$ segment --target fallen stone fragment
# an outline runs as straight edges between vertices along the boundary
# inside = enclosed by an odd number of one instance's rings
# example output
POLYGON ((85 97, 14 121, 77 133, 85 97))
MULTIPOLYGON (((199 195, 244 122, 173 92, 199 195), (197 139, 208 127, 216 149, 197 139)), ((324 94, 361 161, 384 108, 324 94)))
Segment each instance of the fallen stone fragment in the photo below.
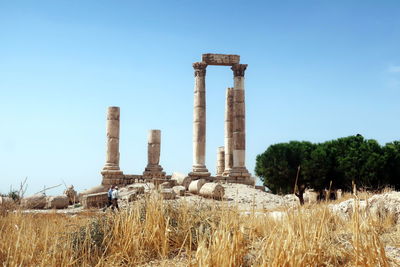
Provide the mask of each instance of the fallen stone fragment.
POLYGON ((175 198, 176 194, 175 194, 174 190, 170 189, 161 189, 160 193, 164 200, 176 199, 175 198))
POLYGON ((179 186, 175 186, 171 189, 176 193, 176 195, 180 196, 184 196, 185 194, 186 188, 184 186, 178 185, 179 186))
POLYGON ((392 216, 396 222, 400 222, 400 192, 388 192, 383 194, 375 195, 369 198, 367 202, 367 208, 370 214, 378 217, 383 218, 388 216, 392 216))
POLYGON ((190 177, 184 174, 176 172, 174 172, 171 177, 171 180, 175 180, 177 185, 179 185, 184 186, 186 190, 188 189, 190 184, 192 180, 190 177))
POLYGON ((202 186, 206 183, 205 179, 197 179, 199 180, 195 180, 190 183, 189 188, 189 192, 194 194, 198 194, 202 186))
POLYGON ((93 187, 89 189, 83 191, 79 193, 78 197, 80 202, 82 202, 83 195, 84 196, 90 194, 94 194, 102 192, 104 192, 108 191, 108 188, 102 185, 98 185, 98 186, 93 187))
POLYGON ((160 189, 165 189, 172 188, 172 186, 170 182, 166 182, 162 183, 159 185, 160 189))
POLYGON ((215 199, 222 199, 224 195, 225 191, 223 186, 221 184, 217 183, 211 183, 205 183, 201 188, 199 191, 199 193, 201 196, 215 199))
POLYGON ((30 209, 41 209, 45 208, 46 204, 46 196, 43 194, 37 194, 27 197, 23 198, 21 201, 21 205, 23 208, 30 209))
POLYGON ((69 199, 67 196, 63 195, 59 196, 52 196, 46 197, 46 204, 45 208, 48 209, 64 209, 68 207, 69 203, 69 199))
POLYGON ((145 187, 142 185, 135 184, 127 186, 129 192, 130 191, 136 191, 138 195, 139 194, 144 194, 145 190, 145 187))
POLYGON ((82 197, 82 204, 84 209, 93 208, 105 208, 103 207, 107 206, 108 200, 108 193, 106 192, 100 192, 102 193, 98 193, 85 195, 82 197))

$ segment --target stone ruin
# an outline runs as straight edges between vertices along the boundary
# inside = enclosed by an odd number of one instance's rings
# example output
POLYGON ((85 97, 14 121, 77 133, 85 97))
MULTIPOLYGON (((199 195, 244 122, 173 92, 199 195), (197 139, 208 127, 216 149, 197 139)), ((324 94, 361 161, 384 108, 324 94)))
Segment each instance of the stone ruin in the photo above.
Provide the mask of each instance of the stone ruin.
POLYGON ((195 81, 194 86, 193 129, 193 160, 192 171, 187 175, 176 173, 167 176, 160 164, 161 130, 150 130, 148 134, 148 163, 142 174, 124 174, 119 165, 120 157, 119 148, 120 126, 120 107, 110 106, 107 111, 106 130, 107 141, 106 150, 106 162, 101 172, 102 176, 101 184, 83 192, 78 195, 72 186, 67 188, 62 196, 48 197, 42 194, 38 194, 23 199, 21 204, 27 208, 65 208, 80 201, 85 208, 96 207, 101 207, 107 204, 107 189, 112 185, 122 187, 122 194, 130 201, 135 199, 136 195, 144 193, 143 182, 159 189, 164 199, 173 199, 177 195, 183 195, 187 192, 221 200, 224 195, 224 188, 220 182, 248 184, 254 186, 255 182, 245 165, 246 140, 245 123, 245 106, 244 75, 248 64, 240 64, 240 55, 212 54, 202 54, 202 61, 193 63, 195 81), (224 146, 217 148, 217 168, 216 175, 212 177, 205 164, 206 140, 206 91, 205 81, 206 69, 208 65, 223 66, 230 66, 233 72, 234 86, 227 88, 225 106, 225 123, 224 146))
POLYGON ((209 181, 221 181, 254 185, 254 179, 251 179, 251 175, 248 171, 245 165, 246 138, 245 125, 245 105, 244 76, 247 64, 240 64, 240 55, 211 54, 203 54, 201 62, 192 63, 195 71, 194 102, 193 139, 193 165, 192 172, 188 175, 194 179, 204 178, 209 181), (205 165, 206 131, 206 90, 205 83, 206 69, 208 65, 225 66, 230 66, 233 72, 234 80, 234 88, 228 88, 226 94, 225 117, 225 134, 224 147, 218 148, 217 161, 217 175, 212 177, 205 165))
MULTIPOLYGON (((244 74, 248 64, 240 64, 240 55, 212 54, 202 54, 202 61, 193 63, 195 81, 194 90, 193 143, 193 162, 192 171, 187 175, 193 180, 204 179, 205 182, 220 182, 239 183, 253 185, 255 181, 251 177, 245 165, 246 138, 245 129, 245 107, 244 74), (205 77, 207 65, 230 66, 233 72, 234 80, 234 88, 227 88, 225 107, 225 134, 224 147, 218 147, 216 176, 212 176, 206 167, 205 162, 206 132, 206 104, 205 77)), ((102 185, 107 187, 111 185, 125 186, 137 182, 151 182, 157 185, 170 180, 172 176, 167 176, 160 164, 161 130, 150 130, 148 136, 148 163, 143 173, 138 175, 125 174, 120 170, 119 163, 120 156, 119 149, 120 117, 120 107, 109 107, 107 113, 107 125, 106 129, 107 143, 106 162, 101 173, 103 178, 102 185)))

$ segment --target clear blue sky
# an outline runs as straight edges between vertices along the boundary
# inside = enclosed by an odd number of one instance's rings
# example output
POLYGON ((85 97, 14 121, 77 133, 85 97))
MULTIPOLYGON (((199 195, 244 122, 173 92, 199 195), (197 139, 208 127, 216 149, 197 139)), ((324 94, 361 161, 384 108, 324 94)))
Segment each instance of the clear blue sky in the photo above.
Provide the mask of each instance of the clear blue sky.
MULTIPOLYGON (((107 105, 121 106, 120 168, 127 174, 142 173, 147 162, 147 130, 162 129, 161 164, 168 173, 175 171, 189 173, 192 163, 193 62, 200 61, 202 53, 228 53, 241 55, 241 62, 249 65, 246 74, 247 148, 247 167, 254 174, 255 157, 273 143, 300 140, 318 142, 359 133, 383 143, 400 139, 400 1, 296 1, 56 1, 0 1, 0 192, 8 192, 10 185, 16 186, 28 176, 28 193, 33 193, 46 186, 58 185, 63 180, 81 190, 99 184, 101 180, 100 172, 105 160, 105 117, 107 105)), ((214 67, 207 69, 207 167, 215 174, 216 149, 223 144, 225 88, 233 84, 232 72, 228 67, 214 67)))

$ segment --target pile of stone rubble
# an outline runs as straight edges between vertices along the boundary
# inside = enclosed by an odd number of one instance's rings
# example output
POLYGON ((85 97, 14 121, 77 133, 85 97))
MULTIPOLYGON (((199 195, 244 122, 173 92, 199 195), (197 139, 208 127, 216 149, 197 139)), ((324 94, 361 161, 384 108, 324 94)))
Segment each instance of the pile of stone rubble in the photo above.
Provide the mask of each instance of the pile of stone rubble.
MULTIPOLYGON (((197 195, 202 197, 220 200, 223 199, 225 191, 223 186, 219 183, 212 182, 208 182, 204 179, 192 180, 192 178, 180 173, 173 173, 170 179, 159 184, 149 183, 138 183, 125 186, 119 189, 120 201, 125 203, 134 201, 136 200, 146 193, 155 192, 159 193, 164 200, 171 200, 189 195, 197 195)), ((108 201, 107 194, 107 188, 103 186, 97 186, 78 194, 84 209, 85 208, 98 208, 105 207, 108 201)))
POLYGON ((356 200, 352 198, 337 204, 330 204, 329 207, 331 211, 344 219, 350 219, 357 208, 361 213, 361 215, 370 216, 380 217, 393 216, 393 218, 396 222, 400 222, 400 192, 393 191, 381 194, 375 195, 365 200, 356 200))
POLYGON ((70 186, 65 190, 63 195, 55 196, 46 196, 46 194, 42 193, 35 194, 31 196, 22 198, 20 202, 21 207, 25 209, 63 209, 68 208, 68 206, 79 202, 78 195, 73 186, 70 186))

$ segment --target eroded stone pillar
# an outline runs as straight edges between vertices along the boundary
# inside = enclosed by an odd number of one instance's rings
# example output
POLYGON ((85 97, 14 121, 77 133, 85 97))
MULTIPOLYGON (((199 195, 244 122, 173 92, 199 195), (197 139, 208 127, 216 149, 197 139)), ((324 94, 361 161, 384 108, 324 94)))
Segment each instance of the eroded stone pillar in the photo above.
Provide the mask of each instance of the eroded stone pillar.
POLYGON ((223 146, 219 147, 218 146, 217 153, 217 171, 216 175, 218 176, 222 176, 225 169, 225 150, 223 146))
POLYGON ((245 165, 246 137, 245 126, 245 102, 244 79, 244 74, 248 64, 234 64, 232 68, 234 76, 233 104, 233 168, 229 175, 234 177, 241 178, 246 178, 250 176, 250 175, 245 165))
POLYGON ((120 122, 120 107, 108 107, 106 132, 107 136, 107 143, 106 162, 103 170, 120 170, 119 165, 119 144, 120 122))
POLYGON ((103 177, 103 184, 111 184, 115 182, 114 179, 118 179, 123 178, 123 174, 120 170, 119 163, 120 156, 119 149, 120 123, 120 107, 108 107, 107 114, 106 131, 107 139, 107 143, 106 162, 101 173, 102 173, 103 177))
POLYGON ((225 168, 223 172, 223 176, 228 176, 232 169, 233 165, 233 88, 227 88, 226 94, 225 111, 225 127, 224 142, 224 146, 225 156, 224 154, 225 161, 224 166, 225 164, 225 168))
POLYGON ((165 172, 163 172, 163 168, 159 165, 160 157, 161 134, 161 130, 149 130, 148 137, 148 164, 143 173, 143 177, 146 178, 161 178, 165 176, 165 172))
POLYGON ((195 80, 194 93, 194 103, 193 126, 193 165, 192 172, 188 174, 194 179, 202 177, 206 177, 211 176, 205 164, 206 135, 206 112, 205 77, 207 64, 203 62, 197 62, 193 64, 195 80))

